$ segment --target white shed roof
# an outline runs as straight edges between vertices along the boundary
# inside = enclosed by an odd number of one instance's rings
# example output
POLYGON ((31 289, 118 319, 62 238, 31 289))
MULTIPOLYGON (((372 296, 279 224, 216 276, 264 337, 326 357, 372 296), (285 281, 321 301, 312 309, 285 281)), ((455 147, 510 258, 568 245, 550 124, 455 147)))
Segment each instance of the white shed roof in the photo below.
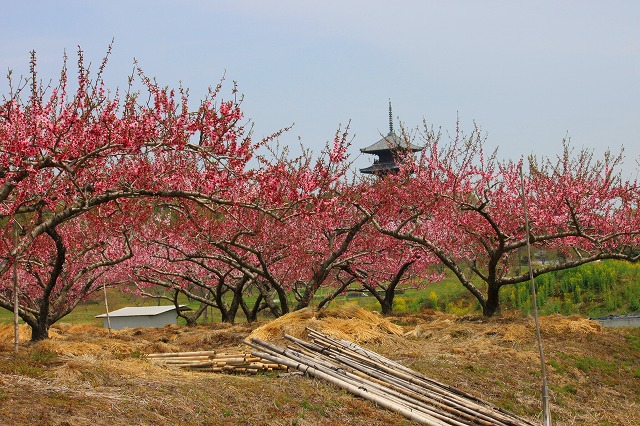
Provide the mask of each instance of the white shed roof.
MULTIPOLYGON (((167 305, 165 306, 153 306, 131 307, 127 307, 116 310, 109 313, 109 317, 124 317, 147 316, 153 316, 161 314, 172 310, 176 310, 176 307, 173 305, 167 305)), ((104 318, 108 315, 106 314, 97 315, 96 318, 104 318)), ((180 305, 180 309, 181 308, 187 305, 180 305)))

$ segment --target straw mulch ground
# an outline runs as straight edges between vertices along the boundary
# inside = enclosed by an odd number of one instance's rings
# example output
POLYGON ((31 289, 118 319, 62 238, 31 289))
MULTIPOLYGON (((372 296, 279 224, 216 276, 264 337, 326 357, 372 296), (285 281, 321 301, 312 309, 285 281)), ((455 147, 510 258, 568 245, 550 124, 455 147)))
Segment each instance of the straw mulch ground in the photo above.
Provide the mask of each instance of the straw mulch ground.
MULTIPOLYGON (((197 350, 220 347, 234 347, 246 349, 242 342, 254 327, 246 324, 231 325, 227 324, 218 324, 206 326, 186 327, 171 325, 160 328, 138 328, 108 331, 107 329, 86 325, 70 325, 61 323, 52 326, 49 333, 50 339, 36 343, 37 348, 58 354, 75 355, 90 354, 109 357, 116 353, 121 356, 135 354, 197 350)), ((14 335, 13 326, 2 326, 0 330, 0 350, 9 350, 13 345, 14 335)), ((20 325, 19 335, 21 344, 28 344, 30 337, 30 328, 25 325, 20 325)))
MULTIPOLYGON (((539 359, 533 319, 509 314, 497 318, 459 317, 426 310, 416 314, 388 317, 348 306, 342 309, 321 311, 303 310, 262 324, 217 324, 192 328, 173 326, 115 331, 110 336, 107 330, 90 326, 58 324, 52 327, 49 341, 28 344, 28 327, 21 326, 21 346, 18 356, 13 353, 13 326, 0 327, 0 417, 5 424, 84 425, 174 424, 179 425, 217 424, 224 425, 366 425, 413 424, 394 414, 340 391, 328 384, 295 376, 280 378, 275 374, 248 376, 185 372, 153 365, 143 357, 148 353, 214 350, 231 352, 248 350, 243 342, 249 335, 280 344, 285 333, 306 340, 306 326, 336 338, 356 342, 442 382, 474 395, 522 416, 534 419, 540 411, 539 359)), ((640 330, 611 330, 585 318, 555 315, 541 318, 541 328, 548 369, 554 425, 640 425, 640 412, 628 408, 640 404, 640 330)))

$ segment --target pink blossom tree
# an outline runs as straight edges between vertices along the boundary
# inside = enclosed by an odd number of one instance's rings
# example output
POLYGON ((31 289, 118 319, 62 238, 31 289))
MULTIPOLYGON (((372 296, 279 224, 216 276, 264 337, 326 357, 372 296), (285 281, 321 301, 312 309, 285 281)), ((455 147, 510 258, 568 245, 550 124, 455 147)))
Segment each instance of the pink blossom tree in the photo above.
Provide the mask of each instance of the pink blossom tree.
MULTIPOLYGON (((82 301, 95 291, 105 285, 110 286, 117 284, 121 279, 115 266, 128 261, 133 255, 130 243, 130 226, 125 216, 112 211, 105 215, 106 206, 100 206, 83 215, 68 221, 46 228, 45 232, 37 237, 18 258, 17 278, 19 282, 19 315, 31 328, 33 342, 47 338, 49 327, 69 313, 82 301), (95 232, 95 227, 100 227, 103 232, 95 232)), ((9 309, 13 309, 12 279, 11 274, 4 274, 0 283, 0 306, 9 309)))
POLYGON ((343 285, 335 286, 335 291, 320 302, 319 307, 321 307, 346 290, 349 285, 354 284, 370 293, 378 302, 383 316, 393 313, 395 296, 402 290, 409 288, 419 288, 430 282, 436 282, 442 280, 443 274, 432 268, 439 261, 432 254, 421 246, 408 241, 403 241, 380 232, 371 224, 359 237, 351 249, 351 253, 358 253, 352 260, 340 265, 339 273, 335 278, 343 285))
MULTIPOLYGON (((0 219, 5 225, 2 229, 3 252, 0 256, 0 280, 2 287, 2 306, 9 308, 13 305, 7 272, 13 264, 24 268, 23 259, 35 255, 36 247, 47 247, 50 254, 40 256, 44 263, 49 258, 66 264, 54 267, 48 280, 44 279, 43 271, 37 272, 41 281, 59 281, 71 258, 62 255, 67 222, 79 220, 99 207, 112 205, 119 200, 149 198, 177 198, 210 204, 233 203, 238 196, 234 186, 244 179, 245 166, 259 145, 244 135, 239 104, 234 100, 218 100, 222 85, 213 88, 197 107, 190 109, 186 90, 175 91, 161 87, 137 68, 140 89, 136 89, 134 75, 126 92, 110 94, 102 78, 107 61, 106 57, 94 78, 84 61, 83 52, 79 51, 76 87, 71 94, 65 61, 57 86, 45 85, 38 79, 35 54, 32 54, 30 77, 15 83, 9 78, 10 91, 0 105, 0 219)), ((20 305, 24 313, 35 296, 26 290, 36 287, 26 286, 20 290, 20 305)), ((46 338, 46 330, 34 330, 34 339, 46 338)), ((51 321, 41 319, 30 324, 43 324, 51 321)), ((45 311, 35 315, 49 316, 45 311)), ((69 290, 69 294, 84 295, 69 290)))
POLYGON ((257 276, 244 266, 242 260, 237 260, 216 247, 223 239, 232 236, 238 237, 247 228, 236 223, 231 223, 223 217, 235 213, 245 213, 244 217, 247 221, 247 213, 258 211, 247 207, 234 208, 230 206, 219 207, 215 213, 208 209, 203 210, 201 205, 192 205, 181 201, 163 206, 170 211, 170 219, 165 221, 157 220, 149 223, 143 229, 134 245, 136 256, 136 263, 131 269, 131 280, 140 295, 158 297, 158 293, 151 292, 160 288, 165 294, 159 296, 178 304, 178 296, 182 294, 201 304, 194 314, 183 314, 189 325, 193 324, 208 306, 218 310, 223 322, 234 322, 238 311, 242 310, 249 322, 255 321, 260 310, 268 308, 264 300, 267 294, 259 291, 264 288, 256 283, 257 276), (251 306, 245 295, 253 288, 260 292, 251 306))
POLYGON ((564 255, 545 265, 533 265, 533 275, 569 268, 602 259, 622 259, 634 262, 638 260, 637 248, 640 241, 639 194, 637 182, 624 180, 618 171, 621 158, 607 153, 598 161, 588 150, 575 153, 566 142, 563 153, 558 159, 530 157, 524 180, 524 191, 531 220, 531 232, 528 237, 525 232, 520 177, 521 162, 502 162, 484 152, 484 138, 477 127, 467 137, 458 131, 448 143, 442 143, 440 134, 426 127, 423 136, 425 148, 421 157, 416 160, 407 158, 402 172, 375 181, 379 198, 359 208, 371 217, 378 230, 388 236, 422 246, 448 268, 477 300, 486 316, 492 316, 500 310, 499 292, 503 286, 528 281, 529 273, 518 268, 520 250, 526 246, 527 238, 537 250, 558 250, 564 255))
POLYGON ((247 184, 242 190, 242 203, 219 205, 214 208, 184 203, 173 205, 172 224, 161 231, 155 224, 149 235, 148 244, 161 247, 154 259, 161 257, 162 267, 137 261, 139 286, 156 285, 189 295, 189 287, 195 285, 219 295, 221 288, 234 295, 228 310, 223 298, 200 300, 220 310, 224 320, 233 320, 239 305, 249 320, 254 320, 258 311, 267 309, 275 316, 308 306, 321 286, 338 286, 337 272, 372 250, 363 245, 355 252, 356 243, 369 227, 368 232, 375 231, 368 223, 370 219, 354 207, 352 200, 360 196, 361 188, 346 181, 346 133, 337 132, 333 146, 329 146, 315 159, 308 151, 296 158, 289 158, 286 150, 259 159, 259 167, 248 172, 247 184), (247 306, 242 293, 252 290, 259 295, 253 306, 247 306))

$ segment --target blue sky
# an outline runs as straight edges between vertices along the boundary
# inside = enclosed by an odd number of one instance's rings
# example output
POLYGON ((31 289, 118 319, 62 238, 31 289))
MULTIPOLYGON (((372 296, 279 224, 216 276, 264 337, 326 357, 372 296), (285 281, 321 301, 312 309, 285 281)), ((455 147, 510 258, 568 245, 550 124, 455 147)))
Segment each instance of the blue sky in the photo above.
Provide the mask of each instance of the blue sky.
MULTIPOLYGON (((424 121, 452 132, 458 115, 463 129, 471 129, 475 121, 486 133, 489 148, 499 147, 499 157, 515 159, 531 154, 556 156, 564 136, 570 136, 575 147, 594 149, 599 156, 607 147, 616 152, 625 146, 625 174, 636 176, 640 152, 640 3, 636 0, 565 0, 561 1, 487 0, 398 0, 394 2, 373 0, 240 0, 230 1, 178 0, 37 1, 4 3, 0 24, 0 67, 20 75, 28 72, 29 51, 36 50, 41 77, 56 78, 65 49, 72 58, 79 44, 89 60, 98 64, 111 40, 116 39, 106 79, 111 88, 125 85, 135 57, 148 75, 155 76, 162 85, 189 87, 194 101, 204 95, 207 85, 215 85, 223 75, 237 82, 244 97, 244 114, 255 123, 255 136, 261 137, 294 123, 293 129, 279 139, 281 144, 297 145, 299 138, 304 146, 317 152, 342 124, 351 123, 354 159, 362 148, 378 140, 388 129, 388 99, 393 103, 396 128, 400 120, 409 129, 420 125, 424 121)), ((356 158, 355 167, 369 166, 371 158, 356 158)), ((0 92, 6 94, 6 81, 1 80, 0 92)))

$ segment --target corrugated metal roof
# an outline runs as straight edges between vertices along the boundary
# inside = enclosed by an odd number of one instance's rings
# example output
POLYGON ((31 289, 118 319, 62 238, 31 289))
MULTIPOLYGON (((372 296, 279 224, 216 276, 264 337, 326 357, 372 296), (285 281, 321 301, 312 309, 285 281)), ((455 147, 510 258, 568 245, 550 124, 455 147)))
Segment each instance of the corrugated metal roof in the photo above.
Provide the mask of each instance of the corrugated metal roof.
MULTIPOLYGON (((127 307, 119 309, 109 313, 109 317, 123 317, 146 316, 153 316, 161 314, 172 310, 176 310, 176 307, 172 305, 167 305, 165 306, 154 306, 132 307, 127 307)), ((97 315, 96 318, 104 318, 108 315, 106 314, 97 315)), ((180 305, 180 309, 181 308, 187 305, 180 305)))

